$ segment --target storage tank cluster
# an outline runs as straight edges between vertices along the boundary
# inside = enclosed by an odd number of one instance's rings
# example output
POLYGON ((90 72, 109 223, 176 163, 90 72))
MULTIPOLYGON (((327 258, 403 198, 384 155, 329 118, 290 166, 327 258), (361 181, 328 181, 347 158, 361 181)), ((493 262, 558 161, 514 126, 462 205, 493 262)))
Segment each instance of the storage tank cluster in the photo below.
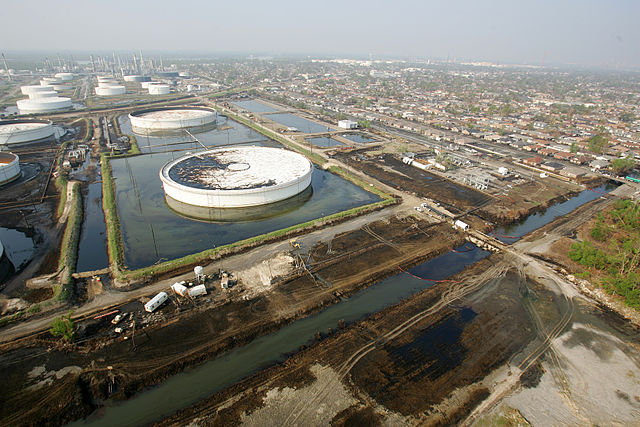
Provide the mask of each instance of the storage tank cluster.
POLYGON ((12 153, 4 152, 0 152, 0 185, 6 184, 20 177, 21 172, 19 162, 19 157, 12 153))
POLYGON ((18 108, 21 114, 49 112, 59 110, 70 108, 72 105, 71 99, 66 97, 59 97, 57 92, 55 92, 52 85, 33 85, 21 86, 22 93, 29 96, 29 99, 23 99, 16 102, 18 108))
POLYGON ((6 145, 27 143, 41 140, 53 136, 54 132, 53 123, 47 120, 23 120, 18 119, 14 120, 8 120, 0 121, 0 146, 6 145))
POLYGON ((130 114, 129 117, 132 128, 135 133, 144 134, 152 133, 158 131, 174 130, 188 128, 204 126, 215 122, 217 118, 217 114, 215 110, 198 107, 168 107, 164 108, 159 108, 140 110, 130 114))
POLYGON ((297 153, 279 148, 248 146, 217 149, 185 155, 164 165, 159 173, 166 197, 188 205, 212 208, 242 208, 269 204, 290 198, 306 190, 311 184, 313 166, 307 158, 297 153))
POLYGON ((100 76, 96 79, 98 80, 98 85, 95 89, 96 95, 101 96, 112 96, 121 95, 126 93, 126 89, 124 85, 120 85, 116 79, 109 77, 104 77, 100 76))

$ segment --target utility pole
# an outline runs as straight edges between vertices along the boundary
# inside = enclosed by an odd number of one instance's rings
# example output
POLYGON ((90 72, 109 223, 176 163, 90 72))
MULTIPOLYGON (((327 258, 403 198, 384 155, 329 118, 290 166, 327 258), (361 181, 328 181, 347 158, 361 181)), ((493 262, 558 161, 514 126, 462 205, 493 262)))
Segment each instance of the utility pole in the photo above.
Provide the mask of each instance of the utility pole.
POLYGON ((12 81, 12 77, 8 67, 7 64, 6 59, 4 53, 2 53, 2 57, 5 69, 7 73, 9 81, 12 81))

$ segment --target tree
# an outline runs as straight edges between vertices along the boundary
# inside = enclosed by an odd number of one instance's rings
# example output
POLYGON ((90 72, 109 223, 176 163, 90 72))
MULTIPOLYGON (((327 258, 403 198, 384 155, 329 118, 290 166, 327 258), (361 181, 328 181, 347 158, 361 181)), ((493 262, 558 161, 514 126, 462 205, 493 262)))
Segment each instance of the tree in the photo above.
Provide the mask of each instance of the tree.
POLYGON ((66 341, 70 341, 74 338, 75 330, 73 320, 71 319, 72 311, 70 311, 66 316, 64 315, 55 318, 52 322, 50 332, 53 336, 60 337, 66 341))
POLYGON ((610 163, 609 168, 617 175, 624 175, 633 169, 635 165, 635 161, 633 157, 629 155, 625 158, 621 159, 615 159, 610 163))
POLYGON ((623 112, 625 113, 620 114, 619 119, 624 122, 629 123, 633 122, 635 119, 634 115, 632 113, 628 112, 623 112))
POLYGON ((589 139, 588 143, 588 147, 590 151, 600 154, 607 148, 608 148, 609 142, 606 138, 601 135, 596 135, 589 139))
POLYGON ((574 141, 571 145, 570 149, 571 153, 577 153, 578 149, 577 145, 574 141))

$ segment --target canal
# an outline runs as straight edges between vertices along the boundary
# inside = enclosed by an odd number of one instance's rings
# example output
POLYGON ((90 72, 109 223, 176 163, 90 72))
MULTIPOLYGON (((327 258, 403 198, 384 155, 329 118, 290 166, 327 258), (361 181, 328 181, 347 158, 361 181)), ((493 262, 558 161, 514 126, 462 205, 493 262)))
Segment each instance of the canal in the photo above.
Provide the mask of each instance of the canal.
POLYGON ((340 321, 352 323, 401 301, 433 285, 433 282, 420 279, 440 280, 457 273, 474 263, 488 256, 489 252, 480 249, 470 243, 408 270, 410 274, 402 273, 379 282, 313 316, 301 319, 271 334, 259 338, 244 346, 231 351, 200 366, 174 376, 156 387, 148 389, 124 402, 107 402, 107 406, 94 415, 72 425, 112 426, 141 425, 156 421, 211 395, 275 363, 285 360, 287 356, 313 340, 316 333, 338 328, 340 321))

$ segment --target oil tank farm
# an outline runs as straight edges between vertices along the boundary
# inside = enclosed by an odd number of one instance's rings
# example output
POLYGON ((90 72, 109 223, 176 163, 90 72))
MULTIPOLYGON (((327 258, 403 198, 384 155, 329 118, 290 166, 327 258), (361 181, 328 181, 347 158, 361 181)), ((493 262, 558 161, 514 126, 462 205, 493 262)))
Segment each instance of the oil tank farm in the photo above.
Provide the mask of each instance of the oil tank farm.
POLYGON ((47 120, 17 120, 8 120, 0 121, 0 146, 4 145, 19 144, 37 141, 50 137, 54 134, 54 130, 52 122, 47 120))
POLYGON ((19 157, 12 153, 4 152, 0 152, 0 185, 6 184, 20 177, 21 172, 19 162, 19 157))
POLYGON ((70 98, 64 97, 49 97, 47 98, 28 99, 18 100, 16 103, 20 113, 22 114, 37 113, 44 113, 67 109, 72 107, 72 102, 70 98))
POLYGON ((217 149, 186 155, 164 165, 159 174, 166 197, 190 205, 212 208, 238 208, 265 205, 290 198, 306 190, 311 184, 313 166, 307 158, 297 153, 279 148, 250 146, 217 149))
POLYGON ((129 114, 130 123, 134 132, 142 134, 197 127, 215 123, 217 116, 216 110, 198 107, 167 107, 165 108, 145 109, 129 114))
POLYGON ((170 92, 170 86, 165 84, 154 84, 148 86, 148 91, 150 95, 160 95, 169 94, 170 92))

